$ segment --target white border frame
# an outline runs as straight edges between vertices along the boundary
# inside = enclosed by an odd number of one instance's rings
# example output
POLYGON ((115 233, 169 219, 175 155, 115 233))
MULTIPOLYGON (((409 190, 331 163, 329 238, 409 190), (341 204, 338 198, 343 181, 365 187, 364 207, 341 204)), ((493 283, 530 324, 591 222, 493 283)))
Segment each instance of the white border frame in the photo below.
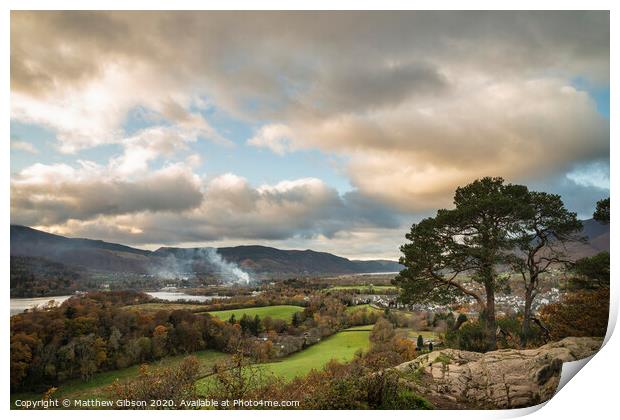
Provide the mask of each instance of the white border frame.
MULTIPOLYGON (((449 0, 433 2, 396 0, 369 1, 361 0, 342 0, 338 2, 323 0, 301 3, 273 0, 260 2, 248 0, 205 1, 179 0, 175 1, 153 0, 146 2, 122 0, 92 0, 88 2, 73 0, 28 0, 16 1, 10 0, 5 3, 0 25, 5 36, 0 38, 4 61, 2 68, 2 132, 4 136, 3 152, 0 156, 0 166, 7 175, 2 193, 2 205, 0 210, 4 223, 0 224, 0 239, 4 285, 1 296, 5 303, 9 298, 8 277, 9 272, 10 226, 10 95, 10 73, 9 69, 10 45, 10 10, 55 10, 59 9, 76 10, 196 10, 200 9, 213 10, 341 10, 360 9, 367 10, 402 9, 435 10, 447 9, 465 10, 610 10, 611 61, 610 82, 611 93, 610 116, 618 109, 617 78, 613 75, 618 73, 618 23, 616 2, 602 0, 553 2, 544 0, 503 1, 475 0, 466 1, 449 0)), ((617 336, 612 336, 618 313, 618 286, 612 280, 610 322, 604 348, 588 362, 588 367, 578 374, 579 378, 569 382, 546 404, 526 409, 482 411, 439 411, 398 413, 398 415, 438 419, 463 419, 510 418, 533 413, 531 418, 542 419, 550 416, 566 419, 610 418, 610 413, 616 412, 617 383, 620 372, 620 362, 616 356, 620 351, 620 343, 617 336)), ((242 419, 248 416, 261 419, 292 416, 301 419, 309 419, 318 413, 304 411, 245 411, 227 412, 221 411, 191 412, 175 411, 175 416, 215 415, 220 418, 242 419)), ((85 416, 84 411, 25 411, 9 410, 9 401, 4 401, 4 407, 11 417, 29 419, 40 416, 48 418, 76 418, 85 416)), ((2 387, 3 395, 8 396, 10 392, 9 363, 9 340, 3 339, 2 351, 3 363, 2 387)), ((618 156, 618 146, 611 140, 610 151, 612 196, 616 195, 617 174, 613 168, 618 156)), ((378 413, 371 411, 349 411, 336 414, 342 418, 375 418, 378 413)), ((611 224, 611 244, 612 254, 619 231, 618 225, 611 224)), ((610 140, 617 137, 619 120, 611 118, 610 140)), ((150 412, 146 415, 153 418, 168 418, 171 412, 150 412)), ((90 411, 88 417, 103 418, 111 414, 106 411, 90 411)), ((0 332, 0 337, 9 337, 9 323, 5 321, 0 332)), ((620 269, 620 260, 612 260, 612 274, 620 269)), ((135 414, 132 412, 117 411, 113 414, 126 418, 135 414)), ((563 369, 563 381, 567 379, 568 369, 563 369)))

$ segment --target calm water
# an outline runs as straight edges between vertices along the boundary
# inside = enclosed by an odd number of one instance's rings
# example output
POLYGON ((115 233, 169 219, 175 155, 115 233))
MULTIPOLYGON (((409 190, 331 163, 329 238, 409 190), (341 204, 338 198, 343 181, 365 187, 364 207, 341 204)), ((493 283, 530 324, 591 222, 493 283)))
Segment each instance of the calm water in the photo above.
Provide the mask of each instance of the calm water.
MULTIPOLYGON (((23 312, 27 309, 31 309, 35 307, 43 307, 50 301, 55 301, 57 305, 59 305, 72 296, 68 295, 66 296, 45 297, 31 298, 10 298, 10 314, 13 315, 23 312)), ((228 298, 225 296, 195 296, 180 292, 168 292, 160 291, 158 292, 148 292, 146 293, 152 297, 168 301, 190 300, 194 301, 203 302, 218 298, 228 298)))
POLYGON ((13 315, 23 312, 27 309, 31 309, 38 306, 41 307, 45 306, 47 303, 53 300, 58 305, 59 305, 66 300, 72 296, 70 295, 64 296, 45 297, 29 298, 10 298, 10 314, 13 315))
POLYGON ((185 293, 179 292, 157 291, 159 292, 145 292, 149 295, 156 298, 168 301, 190 300, 193 301, 204 302, 220 298, 225 299, 229 297, 223 296, 199 296, 189 295, 185 293))

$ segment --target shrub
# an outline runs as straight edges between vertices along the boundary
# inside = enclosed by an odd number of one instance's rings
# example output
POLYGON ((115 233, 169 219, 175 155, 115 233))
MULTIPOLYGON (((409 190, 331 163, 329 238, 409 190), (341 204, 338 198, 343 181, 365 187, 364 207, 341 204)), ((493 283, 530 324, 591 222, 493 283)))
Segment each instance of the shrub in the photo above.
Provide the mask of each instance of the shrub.
POLYGON ((544 323, 549 330, 552 339, 556 340, 572 336, 577 337, 588 336, 601 337, 606 334, 609 312, 609 288, 602 288, 595 291, 584 291, 573 293, 569 293, 563 298, 561 302, 547 305, 541 309, 540 315, 544 323))
POLYGON ((137 379, 125 383, 121 383, 117 380, 111 387, 112 392, 118 399, 136 401, 165 400, 170 400, 174 401, 176 407, 180 407, 180 401, 194 399, 197 397, 195 384, 199 370, 199 362, 194 356, 188 356, 176 367, 154 368, 144 365, 141 366, 139 375, 137 379))
POLYGON ((429 409, 433 408, 432 404, 425 399, 408 389, 401 389, 391 396, 390 394, 379 408, 383 409, 398 410, 408 410, 429 409))
POLYGON ((446 335, 446 340, 447 346, 463 350, 479 352, 486 352, 488 349, 486 332, 484 326, 481 322, 468 322, 462 326, 458 331, 449 331, 446 335))

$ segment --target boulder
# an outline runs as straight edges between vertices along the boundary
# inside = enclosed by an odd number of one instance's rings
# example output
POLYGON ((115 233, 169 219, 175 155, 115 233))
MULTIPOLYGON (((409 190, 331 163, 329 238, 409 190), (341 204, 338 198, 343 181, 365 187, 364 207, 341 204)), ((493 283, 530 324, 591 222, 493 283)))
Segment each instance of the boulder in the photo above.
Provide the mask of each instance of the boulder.
POLYGON ((439 408, 515 408, 531 406, 544 402, 552 397, 558 387, 563 362, 573 361, 585 358, 595 353, 602 346, 602 338, 582 337, 569 337, 558 342, 550 343, 539 348, 522 350, 506 349, 483 353, 451 349, 434 351, 402 364, 394 368, 414 391, 426 397, 439 408))

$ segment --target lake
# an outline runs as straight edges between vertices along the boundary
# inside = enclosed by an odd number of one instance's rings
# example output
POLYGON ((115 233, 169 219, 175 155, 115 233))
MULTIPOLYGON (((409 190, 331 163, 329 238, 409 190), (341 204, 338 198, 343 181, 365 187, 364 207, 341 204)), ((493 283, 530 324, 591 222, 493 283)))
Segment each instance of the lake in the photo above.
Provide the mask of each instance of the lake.
MULTIPOLYGON (((64 296, 45 297, 27 298, 10 298, 10 316, 23 312, 27 309, 31 309, 38 306, 41 307, 45 305, 50 301, 55 301, 58 306, 73 295, 68 295, 64 296)), ((157 292, 145 292, 149 295, 156 298, 168 301, 191 300, 193 301, 204 302, 219 298, 226 299, 226 296, 195 296, 180 292, 159 291, 157 292)))
POLYGON ((49 302, 53 300, 59 305, 72 296, 70 295, 64 296, 45 297, 27 298, 10 298, 10 314, 13 315, 23 312, 27 309, 31 309, 38 306, 41 307, 45 305, 49 302))
POLYGON ((181 292, 157 291, 159 292, 145 292, 149 295, 156 298, 168 301, 190 300, 193 301, 204 302, 209 301, 215 299, 227 299, 227 296, 205 296, 189 295, 185 293, 181 292))

